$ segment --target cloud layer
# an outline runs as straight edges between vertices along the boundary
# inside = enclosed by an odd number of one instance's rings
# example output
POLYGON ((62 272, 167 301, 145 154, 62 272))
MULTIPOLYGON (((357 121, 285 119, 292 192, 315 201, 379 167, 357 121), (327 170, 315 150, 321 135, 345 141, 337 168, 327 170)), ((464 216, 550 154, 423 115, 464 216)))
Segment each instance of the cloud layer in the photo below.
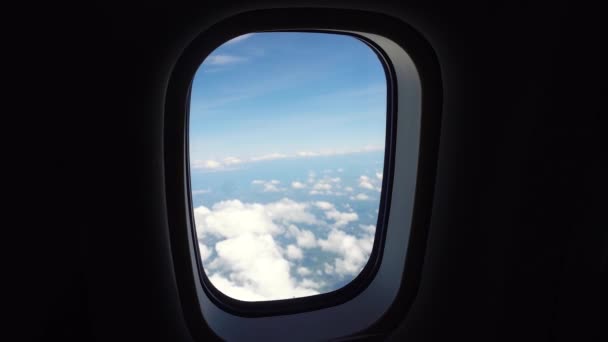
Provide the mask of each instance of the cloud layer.
POLYGON ((192 159, 190 164, 192 169, 205 170, 216 170, 228 169, 242 163, 250 163, 274 160, 282 159, 301 158, 307 158, 327 156, 343 155, 376 151, 384 151, 384 146, 374 146, 370 145, 355 149, 343 150, 304 151, 288 154, 275 152, 247 158, 242 158, 231 156, 218 160, 212 159, 204 160, 192 159))
POLYGON ((245 203, 238 200, 220 201, 211 207, 199 206, 194 211, 199 247, 205 270, 212 284, 225 294, 234 298, 247 301, 273 300, 307 296, 334 290, 327 281, 329 276, 339 279, 356 276, 368 260, 374 238, 370 227, 358 228, 358 214, 350 210, 339 211, 334 204, 325 201, 299 202, 286 198, 277 201, 268 203, 245 203))

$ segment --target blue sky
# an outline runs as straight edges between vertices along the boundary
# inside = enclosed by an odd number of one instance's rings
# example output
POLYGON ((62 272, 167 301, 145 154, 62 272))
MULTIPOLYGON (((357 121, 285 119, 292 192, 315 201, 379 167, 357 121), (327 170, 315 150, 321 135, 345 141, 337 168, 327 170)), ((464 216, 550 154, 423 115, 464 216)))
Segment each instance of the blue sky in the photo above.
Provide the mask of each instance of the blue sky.
POLYGON ((249 301, 269 300, 308 296, 335 290, 350 282, 367 263, 374 241, 383 175, 384 148, 386 117, 386 84, 384 72, 378 59, 369 47, 354 38, 342 35, 307 33, 261 33, 242 36, 223 44, 209 56, 198 70, 193 83, 190 119, 190 151, 191 183, 195 222, 200 253, 207 276, 218 289, 233 298, 249 301))
POLYGON ((241 160, 276 154, 294 155, 299 152, 346 151, 383 147, 386 109, 386 81, 382 65, 373 51, 362 42, 350 36, 332 34, 275 32, 251 34, 239 37, 220 46, 203 62, 194 79, 192 91, 190 134, 191 157, 195 160, 220 161, 229 157, 241 160))

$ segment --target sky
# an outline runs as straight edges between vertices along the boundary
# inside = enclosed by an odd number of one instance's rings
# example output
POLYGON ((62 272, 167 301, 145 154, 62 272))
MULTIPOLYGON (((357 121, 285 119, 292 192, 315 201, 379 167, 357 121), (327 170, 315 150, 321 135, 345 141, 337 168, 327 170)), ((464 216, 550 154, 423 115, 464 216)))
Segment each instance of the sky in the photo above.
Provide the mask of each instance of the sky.
POLYGON ((374 242, 383 174, 386 115, 386 78, 381 64, 374 52, 361 41, 345 35, 314 33, 273 32, 248 34, 226 42, 205 59, 195 76, 192 89, 189 135, 191 182, 195 222, 203 267, 212 284, 228 296, 245 301, 260 301, 309 296, 335 290, 349 283, 365 266, 374 242))
POLYGON ((278 154, 285 155, 383 148, 386 110, 386 80, 382 65, 373 51, 361 41, 349 36, 333 34, 273 32, 244 35, 224 44, 206 58, 194 78, 191 104, 190 135, 191 157, 197 160, 222 163, 223 158, 253 159, 278 154))

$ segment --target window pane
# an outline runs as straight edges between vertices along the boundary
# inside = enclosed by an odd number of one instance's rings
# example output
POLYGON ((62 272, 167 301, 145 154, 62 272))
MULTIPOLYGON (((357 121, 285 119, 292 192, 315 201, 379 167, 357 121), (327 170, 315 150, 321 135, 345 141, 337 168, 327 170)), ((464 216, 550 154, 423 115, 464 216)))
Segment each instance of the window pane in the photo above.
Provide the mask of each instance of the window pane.
POLYGON ((309 296, 339 289, 354 279, 364 267, 372 249, 378 215, 383 171, 386 112, 386 78, 382 64, 370 47, 352 36, 320 33, 272 32, 247 34, 226 42, 205 59, 195 76, 192 89, 189 135, 191 182, 197 236, 205 273, 216 288, 232 298, 247 301, 262 301, 309 296))

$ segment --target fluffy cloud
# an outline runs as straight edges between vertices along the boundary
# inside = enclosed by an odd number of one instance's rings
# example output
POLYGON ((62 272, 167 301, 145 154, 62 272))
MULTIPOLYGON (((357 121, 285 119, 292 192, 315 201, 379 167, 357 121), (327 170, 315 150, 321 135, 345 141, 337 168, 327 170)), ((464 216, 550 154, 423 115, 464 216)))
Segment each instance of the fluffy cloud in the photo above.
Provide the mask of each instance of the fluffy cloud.
POLYGON ((302 286, 308 288, 318 289, 324 285, 324 283, 320 282, 316 282, 310 279, 306 278, 300 282, 301 287, 302 286))
POLYGON ((201 257, 202 260, 204 261, 208 259, 211 255, 213 251, 214 250, 209 249, 205 244, 199 241, 199 250, 201 257))
POLYGON ((333 274, 334 272, 334 267, 330 264, 326 262, 325 264, 324 262, 324 269, 323 269, 326 274, 333 274))
POLYGON ((334 220, 334 226, 337 227, 342 227, 346 225, 351 222, 358 220, 358 216, 357 213, 353 212, 341 212, 335 209, 333 209, 325 212, 325 216, 329 219, 334 220))
POLYGON ((359 225, 359 228, 368 234, 375 234, 376 230, 376 226, 374 225, 359 225))
POLYGON ((369 196, 363 193, 360 193, 355 196, 351 196, 350 199, 353 200, 362 201, 369 200, 370 198, 369 196))
MULTIPOLYGON (((346 227, 360 218, 349 208, 342 213, 334 204, 326 201, 300 202, 285 198, 270 203, 245 203, 238 200, 221 201, 210 207, 200 206, 194 209, 194 213, 200 251, 206 273, 214 286, 227 295, 237 299, 249 301, 272 300, 314 295, 325 290, 327 276, 341 277, 358 274, 367 261, 373 242, 374 225, 359 225, 357 230, 346 227), (305 226, 319 227, 318 236, 305 226), (323 213, 317 217, 313 212, 323 213)), ((254 180, 255 185, 280 184, 272 181, 254 180)))
POLYGON ((262 295, 257 292, 256 289, 247 286, 241 285, 237 285, 233 282, 222 276, 218 274, 213 274, 209 276, 209 278, 212 284, 223 293, 228 296, 233 298, 242 300, 247 301, 264 301, 269 299, 262 295))
POLYGON ((292 188, 297 189, 302 189, 306 188, 306 184, 302 183, 298 181, 295 181, 291 183, 292 188))
POLYGON ((291 237, 295 238, 298 246, 302 248, 313 248, 317 246, 317 241, 316 237, 312 231, 308 230, 301 230, 293 224, 288 227, 288 232, 291 237))
POLYGON ((209 277, 212 283, 227 295, 237 299, 250 301, 280 299, 315 295, 318 291, 300 284, 291 276, 289 263, 281 254, 279 247, 271 235, 267 234, 256 235, 252 234, 244 234, 217 243, 215 248, 217 252, 216 269, 220 270, 209 277))
POLYGON ((276 180, 265 181, 263 180, 253 180, 251 183, 254 185, 261 185, 263 186, 262 191, 265 192, 277 192, 284 191, 285 189, 279 187, 280 181, 276 180))
POLYGON ((359 187, 370 190, 375 190, 379 192, 381 191, 382 175, 381 173, 377 172, 375 174, 375 179, 367 176, 365 175, 361 175, 358 180, 359 187))
POLYGON ((338 256, 334 261, 334 265, 325 265, 325 269, 326 273, 330 273, 334 272, 340 275, 355 275, 359 273, 369 258, 373 245, 374 235, 366 235, 361 238, 348 234, 343 231, 336 229, 332 229, 327 238, 319 240, 318 243, 323 250, 338 254, 338 256))
POLYGON ((265 206, 257 203, 251 204, 247 204, 237 200, 229 200, 214 204, 211 210, 203 206, 198 207, 194 209, 194 213, 198 238, 203 237, 209 234, 217 237, 230 238, 245 234, 270 234, 275 235, 281 232, 281 227, 274 223, 273 220, 265 210, 265 206))
POLYGON ((302 259, 303 257, 303 253, 301 249, 296 246, 292 244, 288 245, 285 253, 289 259, 302 259))
POLYGON ((308 193, 311 195, 344 195, 337 190, 341 189, 341 177, 331 177, 325 176, 321 179, 315 179, 313 175, 312 178, 309 174, 309 182, 314 183, 310 192, 308 193))
POLYGON ((363 175, 359 177, 359 187, 372 190, 375 188, 373 184, 371 183, 371 179, 367 176, 363 175))
POLYGON ((319 208, 323 210, 330 210, 335 208, 333 204, 329 202, 323 201, 316 201, 318 202, 314 202, 314 205, 319 208))
POLYGON ((318 219, 308 211, 310 205, 284 198, 279 201, 273 202, 265 205, 256 203, 250 204, 235 200, 222 201, 213 205, 211 209, 201 206, 194 209, 195 222, 198 236, 203 237, 208 234, 218 237, 229 238, 248 233, 257 234, 266 234, 277 235, 285 230, 280 224, 297 223, 316 224, 318 219))
POLYGON ((279 222, 285 224, 294 223, 317 224, 319 223, 315 216, 309 211, 310 205, 307 203, 297 202, 286 198, 284 198, 279 201, 273 202, 265 205, 265 211, 275 222, 279 222))
POLYGON ((324 181, 320 181, 313 186, 313 190, 330 190, 332 189, 332 185, 324 181))
POLYGON ((220 162, 213 160, 196 160, 192 162, 192 168, 199 169, 217 169, 223 166, 220 162))
POLYGON ((311 274, 312 273, 309 268, 303 267, 298 267, 297 272, 300 276, 307 276, 311 274))
MULTIPOLYGON (((310 224, 320 224, 315 216, 309 211, 311 205, 284 198, 278 201, 266 204, 252 203, 244 203, 238 200, 233 200, 218 202, 210 208, 203 206, 195 208, 194 212, 197 234, 200 241, 206 237, 216 240, 215 251, 199 241, 199 247, 206 271, 212 283, 225 294, 237 299, 251 301, 281 299, 314 295, 318 293, 319 284, 310 279, 299 280, 292 275, 291 264, 288 260, 300 260, 305 256, 301 248, 311 248, 316 246, 316 238, 312 232, 298 229, 293 223, 310 224), (280 246, 276 237, 282 233, 290 234, 295 240, 295 244, 289 244, 285 249, 280 246)), ((302 276, 307 272, 299 269, 298 274, 302 276)), ((257 181, 257 185, 265 182, 257 181)))
POLYGON ((334 221, 334 227, 342 227, 346 225, 351 222, 358 220, 358 215, 354 212, 341 212, 337 210, 333 204, 325 201, 318 201, 313 203, 315 206, 325 211, 325 217, 329 219, 334 221))

